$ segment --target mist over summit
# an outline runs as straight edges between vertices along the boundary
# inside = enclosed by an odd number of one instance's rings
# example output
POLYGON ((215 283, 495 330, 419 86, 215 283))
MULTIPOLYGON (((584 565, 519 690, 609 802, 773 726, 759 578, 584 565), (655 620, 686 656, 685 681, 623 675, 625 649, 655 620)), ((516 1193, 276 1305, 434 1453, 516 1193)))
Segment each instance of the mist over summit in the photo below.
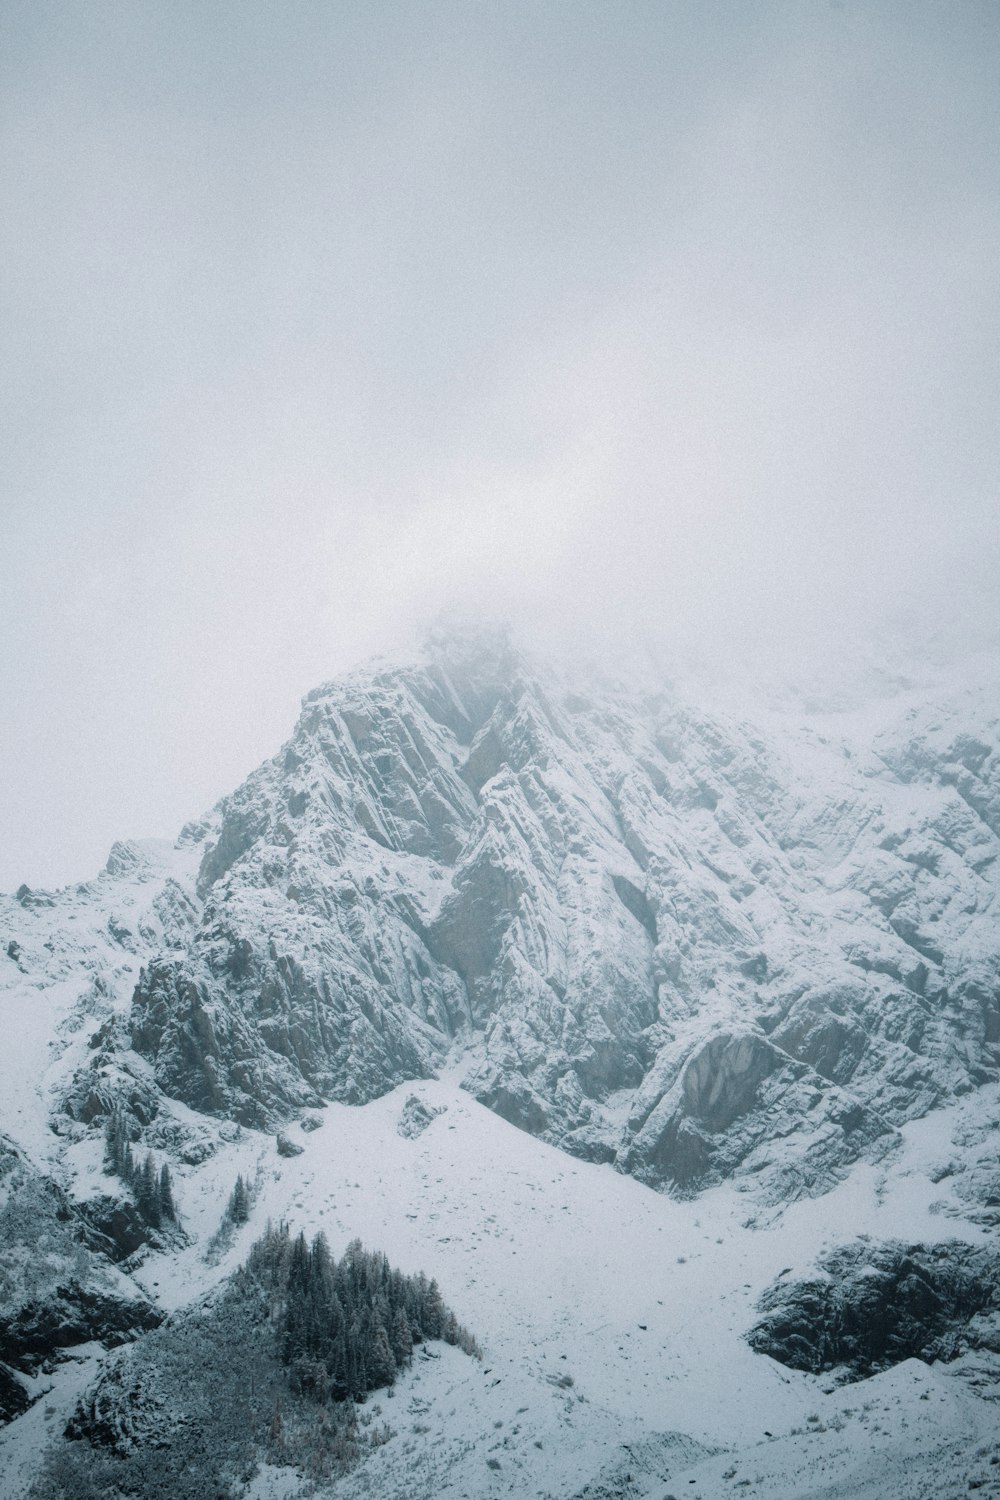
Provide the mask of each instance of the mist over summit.
POLYGON ((11 366, 0 433, 5 528, 0 595, 5 771, 0 886, 61 883, 93 869, 122 827, 162 837, 241 780, 281 741, 301 696, 324 677, 415 636, 445 607, 497 613, 545 639, 641 640, 694 659, 767 658, 811 638, 829 659, 869 649, 884 618, 909 613, 916 642, 943 628, 961 650, 999 618, 996 473, 997 11, 987 2, 752 7, 578 3, 470 9, 447 0, 356 13, 305 2, 291 18, 266 2, 166 10, 44 0, 9 6, 0 58, 4 196, 2 306, 11 366))

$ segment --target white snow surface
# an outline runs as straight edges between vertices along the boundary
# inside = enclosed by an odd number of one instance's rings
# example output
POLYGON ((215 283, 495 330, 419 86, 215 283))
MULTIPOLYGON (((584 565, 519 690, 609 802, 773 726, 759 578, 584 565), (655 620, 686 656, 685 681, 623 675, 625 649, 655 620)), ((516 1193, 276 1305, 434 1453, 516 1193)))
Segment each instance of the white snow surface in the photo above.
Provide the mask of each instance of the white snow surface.
MULTIPOLYGON (((238 1264, 270 1218, 311 1234, 322 1228, 337 1254, 356 1236, 406 1271, 436 1275, 446 1299, 483 1345, 483 1362, 437 1344, 388 1392, 369 1398, 396 1435, 332 1488, 334 1495, 402 1500, 505 1495, 568 1497, 603 1474, 607 1493, 661 1498, 665 1493, 720 1496, 745 1477, 753 1494, 777 1497, 916 1495, 920 1484, 988 1476, 998 1433, 997 1408, 968 1391, 956 1367, 927 1368, 914 1360, 860 1384, 833 1388, 828 1379, 796 1373, 752 1352, 743 1339, 760 1292, 783 1268, 804 1269, 845 1231, 929 1242, 956 1236, 977 1242, 983 1231, 951 1216, 962 1207, 931 1175, 979 1100, 965 1102, 903 1128, 903 1150, 891 1170, 860 1164, 832 1194, 790 1205, 768 1228, 747 1228, 747 1196, 725 1185, 692 1202, 671 1201, 607 1167, 577 1162, 502 1121, 446 1078, 404 1087, 362 1108, 328 1105, 320 1130, 295 1132, 303 1154, 281 1159, 270 1136, 246 1130, 202 1166, 178 1170, 177 1197, 192 1244, 178 1255, 152 1255, 136 1274, 141 1285, 168 1310, 203 1299, 238 1264), (205 1250, 238 1171, 255 1187, 252 1217, 219 1265, 206 1265, 205 1250), (396 1127, 408 1092, 442 1111, 416 1140, 400 1137, 396 1127)), ((0 1436, 4 1500, 17 1497, 43 1422, 37 1405, 0 1436)), ((266 1470, 249 1493, 257 1499, 299 1493, 299 1481, 286 1471, 266 1470)))

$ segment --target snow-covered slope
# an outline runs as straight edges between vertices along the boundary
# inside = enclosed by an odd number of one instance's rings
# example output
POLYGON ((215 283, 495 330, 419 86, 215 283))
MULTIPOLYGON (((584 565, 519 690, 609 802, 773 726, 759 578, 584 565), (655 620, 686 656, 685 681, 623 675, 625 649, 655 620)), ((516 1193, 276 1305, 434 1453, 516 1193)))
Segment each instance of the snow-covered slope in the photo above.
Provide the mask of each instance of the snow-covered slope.
MULTIPOLYGON (((0 1051, 0 1124, 23 1167, 50 1182, 104 1239, 93 1253, 126 1263, 161 1309, 191 1299, 233 1267, 267 1214, 344 1241, 358 1235, 411 1270, 423 1264, 504 1373, 495 1388, 447 1349, 392 1398, 428 1406, 417 1432, 376 1452, 344 1493, 369 1482, 385 1493, 515 1493, 661 1494, 683 1458, 706 1496, 733 1488, 732 1453, 750 1454, 775 1494, 862 1493, 819 1485, 861 1436, 856 1395, 770 1362, 744 1342, 760 1298, 783 1270, 807 1284, 823 1255, 858 1235, 923 1245, 956 1238, 992 1256, 1000 1210, 996 1084, 1000 1067, 1000 718, 993 679, 891 690, 830 704, 710 708, 673 684, 624 685, 598 673, 568 675, 523 660, 503 638, 437 637, 418 664, 370 667, 309 694, 289 744, 171 847, 118 844, 98 880, 56 893, 22 891, 0 902, 0 1004, 9 1045, 0 1051), (113 1113, 139 1150, 171 1163, 183 1227, 174 1237, 139 1234, 128 1192, 102 1172, 104 1127, 113 1113), (204 1258, 238 1171, 256 1185, 255 1219, 242 1238, 204 1258), (396 1125, 408 1091, 445 1111, 396 1125), (313 1134, 297 1126, 305 1110, 326 1120, 313 1134), (302 1155, 277 1155, 278 1129, 302 1155)), ((907 1361, 866 1381, 866 1400, 887 1413, 885 1464, 904 1475, 902 1424, 912 1422, 938 1456, 954 1443, 971 1465, 988 1421, 968 1386, 907 1361)), ((984 1390, 993 1381, 989 1337, 968 1357, 984 1390)), ((12 1425, 7 1441, 39 1421, 34 1408, 12 1425)))
MULTIPOLYGON (((336 1246, 357 1235, 407 1270, 432 1268, 461 1317, 475 1328, 485 1353, 481 1365, 446 1347, 418 1361, 390 1395, 372 1398, 396 1435, 335 1487, 337 1495, 398 1497, 604 1494, 651 1497, 673 1492, 721 1495, 740 1478, 773 1497, 869 1494, 876 1473, 879 1493, 902 1498, 933 1482, 938 1496, 967 1492, 968 1480, 989 1477, 997 1430, 996 1408, 974 1392, 982 1355, 929 1367, 913 1359, 858 1385, 791 1370, 754 1354, 745 1340, 761 1291, 781 1273, 806 1268, 849 1226, 851 1233, 929 1243, 955 1238, 983 1246, 989 1235, 965 1218, 954 1180, 934 1181, 975 1111, 968 1100, 905 1128, 892 1166, 857 1166, 829 1196, 799 1202, 768 1228, 745 1228, 746 1195, 730 1184, 711 1189, 695 1203, 656 1194, 608 1166, 577 1162, 510 1126, 445 1079, 416 1086, 420 1098, 439 1112, 416 1139, 398 1132, 409 1085, 363 1107, 328 1105, 320 1130, 294 1132, 303 1153, 283 1159, 265 1134, 247 1129, 201 1166, 178 1167, 178 1193, 192 1242, 181 1253, 151 1255, 135 1278, 166 1312, 200 1299, 238 1262, 269 1219, 325 1232, 336 1246), (256 1187, 252 1215, 220 1262, 206 1265, 205 1249, 237 1172, 256 1187)), ((12 1475, 30 1471, 31 1412, 0 1435, 0 1465, 12 1475)), ((295 1472, 264 1470, 251 1494, 298 1494, 295 1472)), ((70 1381, 60 1407, 58 1386, 48 1402, 67 1415, 79 1385, 70 1381)), ((997 1121, 1000 1099, 992 1086, 981 1103, 997 1121)))

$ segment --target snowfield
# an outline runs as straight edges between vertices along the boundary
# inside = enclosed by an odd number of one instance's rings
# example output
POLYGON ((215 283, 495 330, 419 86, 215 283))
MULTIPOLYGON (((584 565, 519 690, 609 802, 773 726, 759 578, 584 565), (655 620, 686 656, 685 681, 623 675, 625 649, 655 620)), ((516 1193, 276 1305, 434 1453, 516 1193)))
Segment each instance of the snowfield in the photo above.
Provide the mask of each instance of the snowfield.
MULTIPOLYGON (((692 1202, 673 1202, 607 1167, 576 1162, 504 1122, 447 1079, 403 1087, 362 1108, 328 1105, 320 1129, 295 1134, 303 1154, 279 1158, 273 1137, 247 1130, 202 1166, 178 1173, 177 1197, 192 1244, 177 1256, 151 1255, 135 1275, 167 1309, 202 1299, 243 1257, 268 1220, 326 1233, 336 1254, 356 1235, 407 1271, 426 1270, 484 1347, 482 1364, 443 1344, 430 1346, 393 1390, 369 1397, 368 1409, 396 1435, 332 1488, 337 1496, 427 1500, 436 1495, 633 1496, 754 1494, 786 1497, 949 1494, 997 1481, 998 1407, 970 1391, 961 1362, 932 1368, 913 1360, 862 1383, 834 1387, 829 1378, 798 1374, 752 1352, 744 1340, 760 1290, 785 1268, 804 1268, 844 1230, 916 1240, 983 1237, 976 1225, 956 1219, 962 1204, 933 1174, 978 1098, 904 1128, 902 1151, 892 1170, 860 1164, 832 1194, 791 1205, 766 1227, 747 1228, 749 1198, 725 1185, 692 1202), (206 1266, 204 1253, 238 1172, 254 1185, 253 1213, 221 1263, 206 1266), (440 1112, 415 1140, 397 1133, 405 1101, 412 1093, 440 1112)), ((0 1434, 4 1500, 21 1496, 42 1432, 71 1405, 90 1362, 61 1373, 52 1394, 0 1434)), ((298 1494, 301 1481, 287 1470, 264 1470, 247 1493, 257 1499, 298 1494)))

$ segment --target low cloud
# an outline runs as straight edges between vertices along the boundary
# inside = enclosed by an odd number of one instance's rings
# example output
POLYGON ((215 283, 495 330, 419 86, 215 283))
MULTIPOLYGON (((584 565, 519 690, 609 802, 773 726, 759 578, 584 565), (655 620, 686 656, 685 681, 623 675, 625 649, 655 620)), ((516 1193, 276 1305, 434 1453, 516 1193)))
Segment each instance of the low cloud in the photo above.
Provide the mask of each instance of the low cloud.
POLYGON ((723 666, 812 642, 819 658, 849 654, 891 621, 915 642, 946 637, 957 652, 996 628, 998 575, 995 248, 1000 228, 996 94, 1000 18, 992 3, 810 6, 511 4, 500 6, 151 6, 8 4, 3 17, 4 328, 11 373, 2 405, 5 516, 2 603, 8 841, 2 883, 87 875, 118 834, 173 831, 281 741, 302 691, 368 653, 411 640, 444 609, 509 617, 533 641, 655 650, 723 666))

